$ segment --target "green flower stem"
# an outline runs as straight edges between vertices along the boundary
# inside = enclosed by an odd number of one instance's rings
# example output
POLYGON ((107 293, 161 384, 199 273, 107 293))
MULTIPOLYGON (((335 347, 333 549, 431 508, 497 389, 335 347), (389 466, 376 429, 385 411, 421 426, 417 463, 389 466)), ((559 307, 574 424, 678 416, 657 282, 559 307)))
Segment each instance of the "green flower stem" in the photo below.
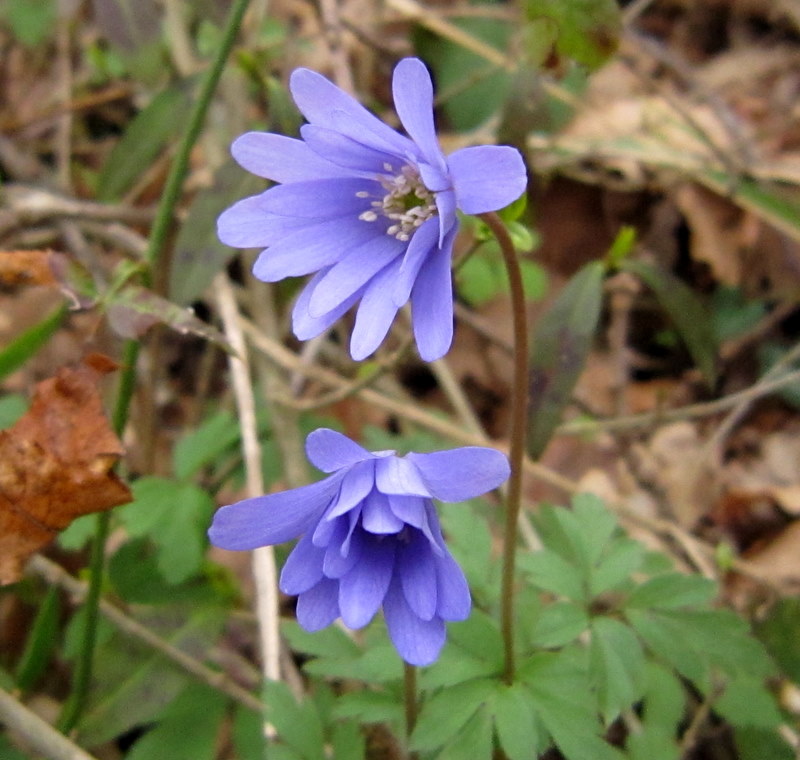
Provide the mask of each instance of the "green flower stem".
POLYGON ((508 231, 499 216, 493 212, 479 215, 491 230, 500 245, 509 279, 513 318, 514 342, 514 375, 511 404, 510 457, 511 473, 508 484, 503 554, 501 601, 501 627, 504 644, 505 659, 504 678, 509 684, 513 682, 515 670, 514 633, 514 594, 515 560, 518 538, 518 525, 521 502, 529 388, 528 349, 528 333, 523 282, 517 255, 508 231))
MULTIPOLYGON (((162 260, 174 214, 188 169, 191 151, 201 131, 209 107, 250 0, 235 0, 225 25, 219 49, 203 81, 169 172, 150 234, 145 260, 148 266, 142 277, 146 286, 152 284, 154 271, 162 260)), ((57 727, 66 734, 75 727, 82 713, 90 685, 97 631, 98 610, 104 572, 105 545, 110 523, 110 512, 98 515, 91 553, 89 590, 84 605, 84 629, 80 655, 77 663, 72 691, 59 720, 57 727)), ((126 425, 135 384, 137 361, 140 347, 138 341, 126 341, 123 350, 123 362, 111 424, 120 437, 126 425)))
MULTIPOLYGON (((404 662, 404 698, 406 729, 406 737, 410 737, 416 724, 418 707, 417 699, 416 676, 416 667, 404 662)), ((417 754, 412 754, 409 758, 415 758, 417 754)))

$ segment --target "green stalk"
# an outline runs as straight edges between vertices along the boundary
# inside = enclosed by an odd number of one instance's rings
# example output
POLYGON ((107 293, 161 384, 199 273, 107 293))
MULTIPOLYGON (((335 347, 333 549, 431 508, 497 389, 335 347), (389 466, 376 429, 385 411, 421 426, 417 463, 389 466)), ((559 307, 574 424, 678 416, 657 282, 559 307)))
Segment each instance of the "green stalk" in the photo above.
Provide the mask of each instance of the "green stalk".
POLYGON ((501 629, 503 637, 505 658, 504 677, 508 684, 513 683, 515 672, 514 630, 514 595, 515 559, 518 540, 518 524, 521 505, 523 464, 524 459, 529 389, 528 350, 528 335, 523 282, 518 259, 511 238, 498 214, 492 212, 479 215, 491 230, 500 245, 509 279, 513 318, 514 346, 514 371, 511 402, 510 459, 511 473, 508 484, 504 540, 501 597, 501 629))
MULTIPOLYGON (((416 667, 404 662, 404 700, 406 727, 406 738, 410 738, 416 724, 418 708, 417 699, 416 674, 416 667)), ((410 760, 415 760, 417 756, 415 752, 410 755, 410 760)))
MULTIPOLYGON (((202 129, 207 112, 250 0, 234 0, 222 37, 219 49, 203 81, 168 175, 151 231, 145 258, 148 267, 142 278, 146 287, 152 283, 154 270, 162 259, 174 213, 188 169, 191 151, 202 129)), ((97 631, 98 609, 104 574, 105 545, 110 523, 110 512, 98 514, 91 552, 89 589, 84 604, 85 623, 80 655, 77 663, 72 691, 58 722, 58 728, 64 733, 70 732, 79 720, 86 702, 91 678, 97 631)), ((138 341, 126 341, 123 350, 123 362, 111 424, 120 437, 127 423, 130 405, 135 385, 136 367, 140 346, 138 341)))

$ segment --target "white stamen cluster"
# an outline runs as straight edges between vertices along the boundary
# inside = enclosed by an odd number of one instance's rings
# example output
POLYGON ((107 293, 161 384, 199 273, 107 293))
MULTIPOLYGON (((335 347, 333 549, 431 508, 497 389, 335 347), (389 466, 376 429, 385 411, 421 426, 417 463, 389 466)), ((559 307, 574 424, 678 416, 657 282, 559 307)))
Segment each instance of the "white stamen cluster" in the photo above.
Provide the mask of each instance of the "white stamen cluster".
MULTIPOLYGON (((371 202, 372 208, 361 213, 358 218, 364 221, 372 222, 383 216, 393 221, 385 232, 401 241, 408 241, 415 230, 427 220, 437 213, 434 194, 424 185, 416 168, 410 165, 404 165, 399 174, 377 177, 380 183, 387 192, 382 199, 371 202)), ((367 191, 357 192, 357 197, 366 198, 370 196, 367 191)), ((392 165, 385 164, 384 169, 389 172, 393 171, 392 165)))

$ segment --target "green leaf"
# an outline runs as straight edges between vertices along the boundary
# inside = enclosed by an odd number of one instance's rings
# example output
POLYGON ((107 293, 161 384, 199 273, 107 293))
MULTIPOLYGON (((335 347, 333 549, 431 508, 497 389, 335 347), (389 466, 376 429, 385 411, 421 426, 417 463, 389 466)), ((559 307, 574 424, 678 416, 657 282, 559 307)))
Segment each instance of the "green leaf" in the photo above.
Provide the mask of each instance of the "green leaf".
POLYGON ((631 629, 623 623, 608 617, 597 617, 591 623, 590 670, 598 694, 599 704, 607 723, 613 721, 623 710, 627 709, 640 698, 643 688, 645 660, 641 644, 631 629))
POLYGON ((437 757, 437 760, 462 760, 467 757, 471 760, 492 760, 492 719, 488 707, 484 705, 480 707, 476 714, 464 728, 444 749, 437 757))
POLYGON ((33 687, 48 665, 51 654, 58 640, 57 634, 59 625, 59 598, 58 591, 55 587, 51 587, 46 594, 38 610, 32 626, 25 643, 25 648, 16 668, 15 675, 16 686, 23 692, 27 692, 33 687))
POLYGON ((264 697, 267 719, 274 725, 281 740, 306 760, 323 760, 324 756, 322 723, 313 701, 307 698, 301 703, 297 702, 286 683, 278 681, 266 681, 264 689, 264 697))
POLYGON ((589 626, 589 619, 585 609, 570 602, 563 601, 548 604, 543 606, 535 621, 531 635, 532 642, 535 646, 545 648, 560 647, 577 639, 589 626))
POLYGON ((301 628, 295 620, 283 620, 281 624, 281 632, 287 640, 294 651, 317 657, 326 657, 342 659, 351 659, 357 657, 361 651, 357 644, 338 627, 332 626, 317 632, 310 633, 301 628))
POLYGON ((25 46, 33 48, 43 43, 54 29, 57 18, 57 5, 55 0, 5 0, 5 7, 0 7, 0 18, 7 22, 15 38, 25 46))
POLYGON ((439 510, 441 523, 448 540, 448 546, 464 572, 474 595, 494 594, 495 585, 492 581, 498 565, 492 558, 492 537, 486 520, 474 506, 474 502, 456 504, 441 504, 439 510))
POLYGON ((442 691, 423 703, 418 719, 410 740, 411 750, 423 752, 435 750, 441 747, 452 739, 487 701, 494 690, 494 681, 487 679, 479 679, 456 685, 442 691))
POLYGON ((124 135, 114 147, 104 165, 98 181, 97 192, 98 201, 108 202, 121 200, 123 196, 152 164, 170 140, 184 128, 184 121, 175 115, 186 113, 190 105, 191 99, 189 88, 184 84, 166 90, 158 94, 128 125, 124 135))
POLYGON ((640 570, 646 554, 645 550, 642 544, 632 539, 622 536, 614 539, 607 549, 606 554, 591 571, 589 586, 591 596, 597 596, 611 590, 618 590, 630 584, 632 574, 640 570))
POLYGON ((364 736, 359 728, 359 726, 353 723, 338 723, 334 725, 331 736, 331 745, 333 750, 332 757, 338 760, 364 760, 366 749, 366 744, 364 736))
POLYGON ((503 663, 503 639, 496 620, 479 609, 474 609, 467 620, 451 623, 448 627, 448 638, 466 652, 497 667, 503 663))
POLYGON ((216 221, 222 211, 237 200, 263 190, 264 182, 244 171, 230 160, 215 175, 212 187, 198 192, 189 207, 186 218, 179 228, 170 265, 168 299, 180 305, 187 305, 201 297, 217 273, 221 271, 234 254, 235 250, 219 242, 216 232, 216 221))
POLYGON ((587 595, 583 576, 580 570, 549 549, 545 548, 529 554, 519 556, 517 562, 519 569, 528 574, 531 583, 539 588, 575 601, 583 602, 587 600, 587 595))
POLYGON ((227 698, 219 692, 202 684, 190 684, 163 713, 157 725, 136 742, 126 755, 126 760, 151 760, 161 756, 173 760, 213 760, 217 755, 217 738, 225 712, 227 698))
POLYGON ((766 687, 763 679, 747 675, 743 675, 734 678, 726 684, 724 692, 714 704, 714 710, 734 726, 744 726, 768 729, 775 729, 783 722, 783 718, 778 708, 775 698, 766 687))
POLYGON ((775 731, 749 727, 737 727, 734 733, 738 760, 782 760, 796 760, 797 755, 792 747, 775 731))
POLYGON ((793 597, 779 600, 769 611, 765 619, 756 625, 756 634, 783 671, 795 682, 800 682, 800 637, 798 633, 800 629, 800 599, 793 597))
POLYGON ((550 308, 540 317, 533 336, 531 351, 531 402, 529 410, 528 439, 528 452, 532 459, 538 459, 544 451, 568 403, 587 358, 599 320, 602 301, 603 263, 592 262, 581 269, 566 285, 550 308))
POLYGON ((58 535, 57 539, 59 546, 70 551, 76 551, 81 549, 85 546, 95 533, 97 521, 97 515, 93 514, 88 514, 77 518, 63 531, 58 535))
POLYGON ((725 286, 719 286, 714 292, 711 303, 714 332, 718 343, 741 335, 754 327, 766 313, 766 305, 764 301, 758 300, 747 301, 742 291, 738 288, 725 286))
POLYGON ((493 697, 493 713, 495 730, 499 743, 509 760, 531 760, 536 754, 542 738, 536 735, 538 727, 530 693, 523 685, 517 683, 510 686, 501 683, 493 697))
POLYGON ((187 480, 196 475, 199 471, 236 446, 240 439, 239 423, 228 410, 222 410, 203 420, 199 427, 183 434, 174 447, 173 456, 173 468, 175 477, 181 480, 187 480))
POLYGON ((44 345, 63 323, 67 313, 66 306, 55 309, 52 313, 36 324, 26 330, 0 351, 0 380, 18 369, 44 345))
POLYGON ((629 260, 623 263, 623 268, 639 277, 652 291, 674 324, 686 347, 709 385, 713 387, 716 377, 716 360, 717 344, 712 319, 706 308, 691 289, 682 281, 670 273, 641 261, 629 260))
POLYGON ((117 512, 132 536, 149 536, 158 546, 157 567, 166 581, 173 584, 181 583, 198 571, 202 565, 207 544, 206 531, 215 505, 209 494, 195 485, 156 477, 146 477, 134 482, 132 486, 134 501, 117 512))
POLYGON ((676 740, 679 724, 684 715, 686 697, 683 687, 674 673, 652 662, 648 662, 645 671, 645 687, 639 731, 631 732, 628 737, 626 749, 632 760, 679 760, 682 753, 676 740))
POLYGON ((573 59, 591 69, 599 68, 616 50, 621 32, 621 19, 619 7, 614 0, 526 0, 525 7, 526 17, 530 25, 544 25, 548 32, 554 25, 556 30, 555 41, 556 51, 562 56, 573 59))
POLYGON ((486 303, 507 289, 507 281, 500 261, 482 248, 488 244, 484 245, 467 258, 459 268, 456 276, 459 295, 475 306, 479 306, 486 303))
MULTIPOLYGON (((266 760, 265 756, 263 716, 238 704, 234 712, 232 730, 233 745, 235 750, 234 755, 238 760, 266 760)), ((271 754, 269 760, 273 760, 271 754)))
POLYGON ((14 425, 17 421, 28 409, 28 401, 22 394, 10 394, 0 398, 0 429, 5 429, 14 425))
POLYGON ((13 747, 5 735, 0 734, 0 760, 30 760, 30 755, 23 755, 20 751, 13 747))
POLYGON ((675 608, 707 604, 716 594, 716 584, 700 576, 677 573, 668 573, 662 575, 658 575, 643 582, 632 591, 625 602, 625 606, 631 608, 675 608))
POLYGON ((528 259, 521 258, 519 262, 525 296, 526 300, 530 302, 535 302, 541 300, 547 292, 549 284, 549 277, 546 269, 537 263, 528 259))
POLYGON ((375 723, 402 724, 404 717, 404 709, 400 695, 384 692, 378 692, 370 690, 362 690, 343 694, 337 700, 333 710, 334 717, 355 719, 364 724, 375 723))
POLYGON ((589 565, 594 565, 600 558, 606 549, 612 536, 617 529, 617 522, 615 517, 600 498, 594 494, 588 493, 578 493, 572 499, 572 512, 579 527, 582 538, 582 554, 586 556, 589 565))

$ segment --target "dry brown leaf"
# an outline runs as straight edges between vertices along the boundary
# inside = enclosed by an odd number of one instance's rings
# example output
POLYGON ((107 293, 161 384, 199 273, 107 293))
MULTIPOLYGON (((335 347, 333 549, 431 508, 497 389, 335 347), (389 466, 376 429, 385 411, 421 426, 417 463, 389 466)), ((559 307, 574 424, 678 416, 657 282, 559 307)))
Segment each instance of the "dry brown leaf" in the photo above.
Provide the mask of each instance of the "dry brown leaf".
POLYGON ((97 386, 100 377, 115 367, 110 359, 96 355, 76 369, 62 368, 56 376, 37 384, 29 411, 11 428, 0 432, 0 585, 19 580, 24 563, 30 555, 44 546, 77 517, 129 502, 133 498, 128 488, 111 470, 123 452, 121 444, 109 425, 97 386))
POLYGON ((0 251, 0 286, 7 287, 17 287, 25 285, 56 285, 56 280, 51 269, 51 260, 54 255, 52 251, 46 250, 16 250, 14 251, 0 251))

